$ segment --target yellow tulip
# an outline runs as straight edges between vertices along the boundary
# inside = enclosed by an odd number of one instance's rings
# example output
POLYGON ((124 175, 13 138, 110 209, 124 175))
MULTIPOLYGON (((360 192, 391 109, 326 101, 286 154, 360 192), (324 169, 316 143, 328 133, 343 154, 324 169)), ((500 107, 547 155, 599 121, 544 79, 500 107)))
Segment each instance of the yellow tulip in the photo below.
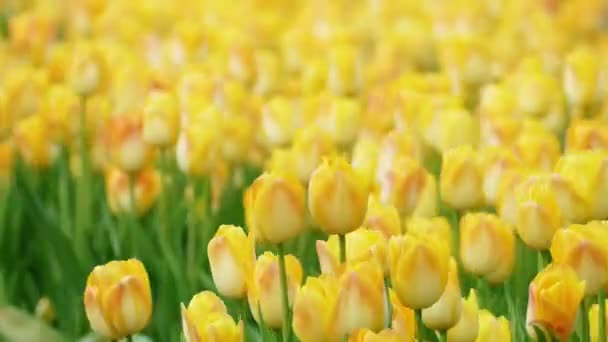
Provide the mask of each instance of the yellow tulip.
POLYGON ((368 229, 381 232, 387 239, 394 235, 398 235, 402 233, 399 213, 393 205, 381 203, 375 196, 369 196, 367 211, 363 226, 368 229))
MULTIPOLYGON (((259 256, 254 267, 253 277, 249 286, 248 284, 248 300, 253 316, 258 323, 263 319, 265 325, 271 328, 281 328, 283 320, 279 264, 277 256, 269 252, 266 252, 259 256)), ((286 255, 285 260, 287 279, 288 298, 291 305, 298 293, 302 278, 302 268, 298 259, 292 255, 286 255)))
POLYGON ((499 186, 502 179, 507 170, 513 169, 519 167, 520 163, 512 151, 505 147, 501 146, 484 148, 479 151, 483 173, 483 186, 482 188, 486 204, 496 206, 498 199, 499 186))
POLYGON ((448 280, 449 262, 449 249, 444 243, 428 237, 418 237, 410 234, 403 236, 395 236, 390 239, 388 256, 390 273, 393 286, 401 302, 412 309, 419 309, 428 308, 436 302, 444 291, 448 280))
POLYGON ((230 225, 221 225, 218 229, 214 237, 210 240, 207 248, 210 267, 214 282, 219 293, 225 296, 235 298, 241 298, 245 296, 247 288, 246 282, 252 275, 255 256, 254 242, 252 235, 247 236, 241 227, 230 225))
POLYGON ((305 202, 305 189, 296 178, 285 174, 271 172, 260 175, 245 192, 244 203, 248 228, 253 232, 257 241, 267 241, 273 243, 282 243, 300 234, 305 228, 306 211, 305 202))
POLYGON ((327 83, 327 88, 336 95, 351 95, 357 93, 363 85, 363 78, 361 61, 359 59, 356 47, 344 44, 332 46, 329 52, 329 57, 327 83))
POLYGON ((527 179, 528 170, 520 168, 517 168, 505 171, 499 182, 497 198, 497 211, 500 218, 504 221, 515 226, 517 222, 517 209, 518 207, 514 189, 515 189, 527 179))
POLYGON ((452 241, 450 224, 446 218, 441 216, 430 218, 411 218, 405 222, 405 231, 410 235, 414 235, 423 238, 428 237, 442 243, 449 251, 451 251, 452 241))
POLYGON ((473 274, 485 276, 495 281, 499 279, 504 279, 509 277, 513 267, 515 255, 515 239, 513 231, 511 227, 495 215, 486 213, 467 213, 462 217, 459 225, 460 235, 460 256, 464 269, 473 274))
POLYGON ((110 80, 110 72, 106 57, 102 51, 99 45, 92 42, 87 42, 77 47, 75 53, 70 72, 71 84, 76 93, 82 96, 89 96, 98 92, 102 92, 109 86, 110 80))
POLYGON ((585 222, 589 216, 590 204, 590 199, 582 196, 583 194, 575 188, 575 184, 557 172, 547 176, 531 177, 532 178, 537 178, 541 182, 546 181, 549 185, 556 196, 557 202, 565 224, 585 222))
POLYGON ((54 85, 49 88, 45 98, 44 106, 41 113, 45 120, 51 133, 56 141, 69 143, 76 135, 78 131, 78 127, 79 117, 82 111, 80 99, 71 89, 63 85, 54 85))
POLYGON ((360 105, 355 99, 338 97, 331 99, 326 110, 327 112, 325 116, 319 118, 321 127, 331 136, 336 145, 347 146, 351 144, 356 138, 360 127, 361 115, 361 110, 360 105))
POLYGON ((521 120, 516 118, 509 114, 501 114, 503 115, 485 116, 480 116, 480 144, 483 146, 510 146, 516 141, 520 132, 522 124, 521 120))
POLYGON ((455 260, 451 257, 450 262, 447 284, 440 298, 431 306, 422 310, 422 319, 425 325, 433 330, 446 331, 457 324, 461 317, 462 311, 462 301, 460 295, 460 287, 458 277, 458 268, 455 260))
POLYGON ((385 178, 387 173, 394 169, 394 165, 403 157, 408 157, 419 162, 423 159, 422 152, 422 148, 421 144, 413 134, 396 131, 392 131, 383 137, 376 153, 377 157, 377 164, 376 179, 379 183, 385 178))
POLYGON ((228 313, 224 303, 213 293, 209 291, 204 291, 195 295, 191 300, 187 308, 181 303, 182 324, 185 340, 189 342, 207 341, 212 342, 243 342, 243 325, 241 320, 237 325, 228 313))
MULTIPOLYGON (((377 231, 361 228, 346 234, 346 260, 350 263, 355 263, 372 260, 376 262, 384 269, 386 264, 387 242, 383 234, 377 231)), ((316 248, 321 270, 323 274, 340 274, 339 247, 338 235, 331 235, 327 241, 319 240, 316 243, 316 248)))
POLYGON ((86 314, 92 329, 99 334, 111 339, 119 339, 140 332, 149 322, 152 312, 152 302, 149 278, 143 264, 138 259, 130 259, 126 261, 112 261, 104 265, 95 267, 88 277, 84 297, 84 302, 86 314))
POLYGON ((308 126, 296 133, 293 142, 291 150, 294 158, 295 168, 298 178, 304 183, 308 182, 312 174, 319 164, 321 164, 323 158, 331 156, 335 154, 335 147, 330 136, 315 126, 308 126))
POLYGON ((508 321, 505 317, 501 316, 497 318, 492 313, 482 308, 479 312, 479 331, 476 342, 494 341, 501 342, 511 342, 511 329, 508 321))
POLYGON ((585 294, 591 296, 596 295, 601 288, 608 286, 608 226, 603 222, 593 221, 585 225, 572 225, 566 229, 562 229, 557 231, 553 238, 551 246, 551 252, 553 263, 563 263, 569 265, 577 274, 579 278, 585 282, 585 294))
POLYGON ((563 106, 563 101, 558 82, 550 75, 540 70, 523 70, 518 73, 513 80, 512 85, 516 94, 517 111, 525 117, 536 119, 544 128, 553 133, 558 133, 563 129, 566 122, 565 112, 563 106))
POLYGON ((525 244, 531 248, 539 250, 545 250, 549 248, 554 234, 561 227, 562 223, 561 212, 559 208, 556 195, 549 184, 541 182, 533 182, 526 184, 522 184, 515 189, 515 194, 517 202, 517 219, 516 228, 519 235, 525 244))
POLYGON ((119 116, 115 117, 111 120, 107 129, 109 136, 111 156, 115 165, 128 172, 136 172, 140 170, 151 163, 154 154, 152 147, 145 142, 143 138, 143 132, 142 119, 140 115, 132 116, 119 116))
POLYGON ((594 119, 579 119, 571 121, 566 133, 566 151, 591 150, 603 150, 608 148, 608 124, 604 120, 594 119))
POLYGON ((436 215, 438 210, 437 188, 435 178, 416 161, 407 157, 401 157, 392 164, 390 169, 384 173, 382 177, 379 181, 379 198, 383 203, 394 205, 403 218, 410 217, 431 217, 436 215))
POLYGON ((390 288, 389 293, 389 298, 392 308, 392 329, 400 335, 403 341, 410 342, 415 342, 416 328, 417 324, 414 310, 411 309, 402 304, 394 290, 390 288))
POLYGON ((47 124, 43 117, 39 115, 35 115, 22 120, 16 125, 13 134, 13 139, 15 146, 21 157, 28 164, 37 168, 45 168, 50 166, 59 154, 59 148, 51 139, 51 133, 47 128, 47 124))
POLYGON ((559 141, 556 136, 540 127, 534 127, 534 125, 529 125, 533 127, 523 129, 516 141, 513 148, 516 155, 522 162, 524 166, 540 170, 548 171, 552 170, 561 153, 559 141))
POLYGON ((39 113, 43 107, 44 94, 48 84, 47 76, 42 72, 28 67, 19 67, 11 70, 6 75, 3 85, 5 110, 8 111, 7 115, 12 118, 17 119, 25 118, 39 113))
POLYGON ((56 43, 49 47, 48 54, 46 58, 46 69, 48 73, 49 81, 53 83, 64 83, 65 81, 67 72, 69 67, 70 55, 71 50, 69 44, 67 43, 56 42, 56 43))
POLYGON ((386 329, 379 331, 381 332, 376 333, 368 329, 362 329, 349 336, 348 341, 351 342, 398 342, 403 341, 403 336, 399 334, 399 333, 392 329, 386 329))
POLYGON ((214 127, 209 127, 201 122, 192 122, 187 125, 181 130, 176 147, 176 156, 177 164, 181 171, 188 175, 195 176, 201 176, 209 174, 218 160, 220 155, 220 150, 218 133, 214 127))
POLYGON ((296 295, 293 308, 293 321, 292 325, 296 336, 303 342, 328 341, 335 340, 335 336, 331 337, 332 331, 332 318, 338 291, 338 283, 336 278, 332 275, 322 275, 318 277, 308 277, 305 284, 301 288, 296 295))
POLYGON ((373 186, 375 178, 379 147, 378 143, 375 140, 367 138, 361 138, 356 141, 352 151, 351 164, 354 170, 362 175, 366 183, 367 187, 373 190, 373 186))
POLYGON ((563 340, 567 340, 572 331, 577 314, 579 305, 584 295, 586 282, 579 280, 576 273, 570 266, 563 264, 551 264, 539 273, 538 273, 531 283, 529 289, 529 293, 527 315, 527 326, 528 334, 535 336, 533 329, 535 326, 545 330, 553 334, 563 340))
POLYGON ((385 305, 384 297, 385 293, 382 268, 373 260, 351 263, 340 276, 339 281, 335 312, 332 322, 332 328, 336 336, 342 336, 350 334, 359 329, 365 328, 375 331, 381 330, 384 323, 385 305))
POLYGON ((468 298, 462 300, 462 314, 457 324, 448 330, 447 337, 448 341, 455 342, 475 342, 479 333, 479 309, 475 290, 471 288, 468 298))
POLYGON ((483 203, 482 180, 482 171, 473 149, 469 146, 462 146, 446 151, 443 155, 442 166, 440 180, 440 190, 442 199, 449 205, 458 210, 472 209, 479 206, 483 203))
POLYGON ((171 91, 155 90, 150 93, 146 98, 143 110, 143 140, 149 144, 162 147, 175 144, 180 126, 180 116, 177 97, 171 91))
POLYGON ((479 124, 479 120, 472 115, 467 111, 463 109, 447 109, 439 113, 437 120, 437 127, 433 128, 432 135, 427 138, 432 146, 438 151, 442 153, 452 148, 468 145, 473 146, 478 146, 480 132, 479 124))
POLYGON ((599 102, 604 98, 607 86, 606 81, 606 75, 600 64, 601 60, 599 56, 588 48, 576 48, 566 56, 563 80, 564 84, 564 91, 570 105, 575 107, 578 106, 587 106, 595 104, 599 102))
POLYGON ((605 218, 608 214, 608 203, 606 203, 605 198, 608 193, 608 185, 605 180, 608 175, 608 157, 604 152, 596 151, 582 151, 566 154, 561 157, 555 168, 558 173, 568 182, 572 185, 573 189, 579 193, 581 197, 588 201, 590 206, 588 214, 590 219, 598 219, 605 218), (586 177, 580 177, 582 173, 586 177))
MULTIPOLYGON (((588 314, 589 318, 589 329, 591 340, 591 342, 596 342, 600 341, 599 336, 598 330, 600 322, 599 319, 600 318, 599 311, 599 304, 593 304, 589 310, 588 314)), ((608 312, 606 312, 606 318, 605 322, 607 322, 607 326, 605 331, 608 331, 608 312)), ((608 300, 606 300, 606 306, 608 306, 608 300)))
POLYGON ((280 146, 288 144, 292 141, 296 127, 294 117, 294 104, 289 99, 279 96, 275 96, 268 101, 263 107, 261 111, 260 127, 264 135, 265 141, 271 146, 280 146))
POLYGON ((106 170, 105 179, 106 192, 109 207, 112 212, 117 213, 126 213, 134 211, 140 215, 148 211, 154 204, 161 190, 161 185, 160 174, 154 168, 147 168, 143 169, 131 176, 126 172, 116 167, 111 167, 106 170), (133 191, 133 195, 135 203, 132 202, 130 190, 129 177, 134 177, 133 191))
POLYGON ((351 166, 341 157, 327 158, 311 175, 308 188, 308 206, 314 220, 325 233, 332 234, 345 234, 360 227, 365 218, 369 191, 366 187, 362 176, 353 170, 351 166))
POLYGON ((254 62, 254 54, 250 44, 243 42, 235 42, 228 52, 227 71, 230 76, 239 81, 245 84, 250 83, 253 79, 255 75, 254 62))
POLYGON ((253 88, 254 93, 262 96, 267 95, 275 91, 280 84, 280 79, 282 75, 282 70, 279 58, 273 51, 268 49, 268 50, 255 51, 254 58, 256 69, 256 79, 253 88))
POLYGON ((221 140, 221 147, 222 155, 227 161, 235 163, 242 163, 247 157, 248 150, 251 146, 253 138, 253 124, 249 118, 243 115, 229 115, 231 116, 223 117, 220 123, 221 134, 227 138, 221 140))

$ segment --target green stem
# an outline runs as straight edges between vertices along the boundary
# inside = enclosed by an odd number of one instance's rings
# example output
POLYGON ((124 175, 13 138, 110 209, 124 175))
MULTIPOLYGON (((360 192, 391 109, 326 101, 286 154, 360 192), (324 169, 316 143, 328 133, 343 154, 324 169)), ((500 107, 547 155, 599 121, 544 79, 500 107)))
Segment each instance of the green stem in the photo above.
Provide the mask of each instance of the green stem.
POLYGON ((416 309, 415 311, 416 325, 416 334, 417 340, 421 342, 425 341, 426 336, 425 331, 426 330, 422 320, 422 309, 416 309))
POLYGON ((85 233, 90 227, 91 195, 91 175, 88 145, 88 135, 86 121, 86 97, 82 97, 81 101, 82 105, 79 126, 80 132, 78 145, 80 158, 80 175, 77 186, 77 206, 75 222, 76 222, 75 231, 75 238, 77 246, 81 258, 85 257, 86 250, 85 237, 85 233))
POLYGON ((391 329, 392 325, 392 316, 393 312, 392 304, 390 298, 390 279, 391 278, 387 277, 384 279, 385 295, 385 302, 387 313, 385 324, 385 328, 391 329))
MULTIPOLYGON (((606 307, 605 290, 601 287, 598 294, 599 317, 598 322, 599 322, 598 333, 598 342, 607 342, 606 321, 606 307)), ((587 315, 587 312, 585 312, 584 315, 587 315)))
POLYGON ((545 268, 545 262, 544 257, 542 251, 538 251, 537 254, 537 271, 540 272, 545 268))
POLYGON ((587 298, 583 298, 583 299, 580 305, 581 305, 581 342, 589 342, 590 340, 590 336, 589 319, 588 317, 589 301, 587 298))
POLYGON ((130 223, 128 227, 129 231, 129 240, 131 244, 131 252, 133 256, 137 256, 136 246, 136 242, 134 238, 136 232, 134 231, 137 229, 138 223, 137 204, 135 192, 136 175, 132 173, 129 173, 129 192, 130 210, 129 214, 130 218, 130 223))
POLYGON ((69 189, 69 156, 65 147, 62 152, 62 157, 60 161, 59 190, 58 196, 59 198, 60 216, 60 220, 62 228, 66 234, 68 236, 72 235, 72 227, 70 210, 69 189))
POLYGON ((506 300, 508 317, 510 321, 513 321, 514 310, 515 310, 513 302, 511 287, 510 280, 508 280, 503 283, 503 288, 505 299, 506 300))
POLYGON ((439 331, 439 341, 442 342, 447 342, 447 330, 441 330, 443 331, 439 331))
POLYGON ((282 331, 283 342, 289 341, 290 329, 290 319, 289 321, 290 312, 288 294, 287 279, 284 250, 283 244, 279 243, 277 247, 278 251, 279 262, 280 278, 282 301, 283 322, 282 331))
POLYGON ((168 191, 169 187, 167 177, 168 179, 169 170, 167 156, 168 152, 166 148, 163 148, 160 153, 161 183, 162 187, 160 197, 160 206, 161 234, 161 239, 166 239, 169 237, 167 236, 169 229, 169 219, 168 202, 169 204, 168 195, 168 191))
POLYGON ((258 327, 262 342, 264 342, 268 340, 267 336, 267 331, 262 311, 260 302, 258 300, 257 310, 259 319, 259 323, 258 327))
POLYGON ((341 263, 345 263, 346 261, 346 236, 343 234, 339 234, 339 239, 340 257, 340 261, 341 263))

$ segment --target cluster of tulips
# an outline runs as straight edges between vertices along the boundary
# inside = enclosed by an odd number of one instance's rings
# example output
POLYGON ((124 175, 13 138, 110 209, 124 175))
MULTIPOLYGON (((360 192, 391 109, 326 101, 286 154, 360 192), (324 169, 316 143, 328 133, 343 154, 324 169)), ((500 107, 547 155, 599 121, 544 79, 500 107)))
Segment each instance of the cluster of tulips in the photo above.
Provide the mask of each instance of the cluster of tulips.
MULTIPOLYGON (((187 341, 448 341, 455 342, 524 341, 607 341, 608 237, 608 191, 608 35, 602 27, 607 9, 601 0, 529 1, 297 1, 249 0, 233 4, 220 1, 104 0, 5 2, 6 35, 0 46, 0 201, 8 201, 23 183, 25 173, 45 182, 45 170, 58 169, 59 218, 62 229, 77 246, 76 257, 89 258, 88 236, 95 230, 97 211, 105 208, 120 220, 120 236, 135 246, 150 217, 160 220, 161 260, 173 275, 197 279, 200 272, 210 272, 212 284, 181 305, 182 334, 187 341), (243 187, 244 225, 212 224, 205 220, 220 211, 227 192, 243 187), (188 214, 176 220, 188 223, 188 235, 171 240, 173 200, 188 202, 188 214), (188 269, 179 269, 176 259, 196 260, 203 253, 208 271, 188 262, 188 269), (262 170, 252 184, 246 184, 245 168, 262 170), (105 188, 97 192, 96 181, 102 180, 105 188), (237 313, 227 303, 239 303, 237 313), (105 205, 94 199, 101 192, 105 205)), ((93 332, 116 341, 142 332, 153 317, 154 281, 132 247, 130 259, 94 267, 86 282, 83 307, 93 332)), ((175 292, 184 289, 175 278, 175 292)))

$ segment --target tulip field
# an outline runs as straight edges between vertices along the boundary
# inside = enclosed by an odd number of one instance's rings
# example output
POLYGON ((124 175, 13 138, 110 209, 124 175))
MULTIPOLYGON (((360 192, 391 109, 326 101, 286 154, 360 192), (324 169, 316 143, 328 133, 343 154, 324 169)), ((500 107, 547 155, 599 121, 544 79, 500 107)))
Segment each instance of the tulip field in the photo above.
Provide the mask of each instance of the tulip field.
POLYGON ((394 342, 608 342, 608 2, 601 0, 250 0, 234 1, 206 0, 0 0, 0 342, 244 342, 394 342))

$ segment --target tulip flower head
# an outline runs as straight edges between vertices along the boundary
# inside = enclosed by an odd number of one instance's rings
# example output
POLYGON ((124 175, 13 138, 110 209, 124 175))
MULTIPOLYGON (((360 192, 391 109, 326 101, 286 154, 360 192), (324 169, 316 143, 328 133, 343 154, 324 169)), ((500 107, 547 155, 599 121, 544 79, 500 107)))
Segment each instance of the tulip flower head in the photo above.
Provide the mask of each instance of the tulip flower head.
POLYGON ((210 291, 204 291, 195 295, 186 308, 182 303, 181 307, 182 323, 184 335, 187 342, 209 341, 212 342, 243 342, 243 323, 241 320, 237 325, 228 313, 225 305, 220 298, 210 291))
POLYGON ((453 327, 448 330, 448 340, 456 342, 476 342, 479 332, 479 307, 477 301, 476 291, 472 288, 468 297, 462 300, 462 313, 459 321, 453 327))

